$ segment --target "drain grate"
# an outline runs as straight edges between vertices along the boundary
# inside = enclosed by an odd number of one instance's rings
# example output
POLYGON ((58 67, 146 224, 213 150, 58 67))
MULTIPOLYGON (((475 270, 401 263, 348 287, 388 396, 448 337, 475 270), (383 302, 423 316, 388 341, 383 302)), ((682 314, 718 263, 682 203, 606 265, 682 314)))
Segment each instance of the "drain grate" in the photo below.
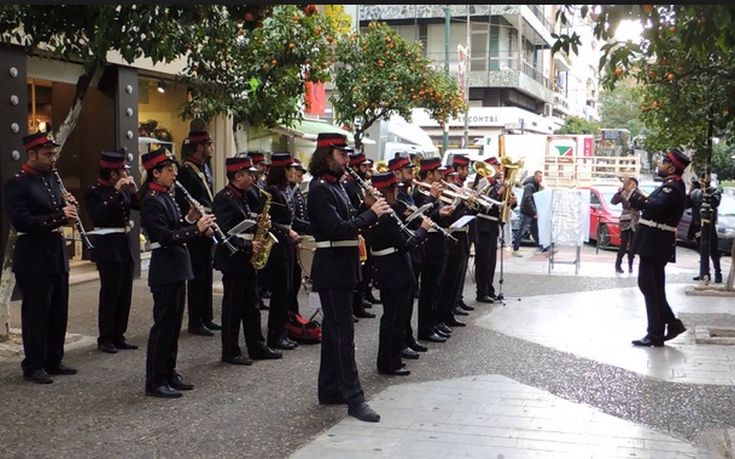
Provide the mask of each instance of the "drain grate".
POLYGON ((709 326, 695 326, 695 342, 703 344, 735 345, 735 327, 709 326))

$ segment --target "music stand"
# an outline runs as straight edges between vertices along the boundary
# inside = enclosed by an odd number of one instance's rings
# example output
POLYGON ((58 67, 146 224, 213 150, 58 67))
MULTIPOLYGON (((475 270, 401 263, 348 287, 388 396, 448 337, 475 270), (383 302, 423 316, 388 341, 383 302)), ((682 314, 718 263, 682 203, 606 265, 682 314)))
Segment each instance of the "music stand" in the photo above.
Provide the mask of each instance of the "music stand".
MULTIPOLYGON (((505 223, 500 223, 499 226, 501 230, 500 233, 501 250, 500 257, 500 276, 498 282, 499 288, 495 298, 495 302, 500 302, 504 307, 507 303, 505 301, 506 298, 503 294, 504 270, 504 260, 505 238, 505 223)), ((508 299, 516 299, 521 302, 521 297, 508 297, 508 299)), ((517 236, 521 238, 524 236, 520 234, 517 236)), ((511 229, 508 229, 512 236, 511 229)), ((497 251, 497 246, 493 249, 497 251)))

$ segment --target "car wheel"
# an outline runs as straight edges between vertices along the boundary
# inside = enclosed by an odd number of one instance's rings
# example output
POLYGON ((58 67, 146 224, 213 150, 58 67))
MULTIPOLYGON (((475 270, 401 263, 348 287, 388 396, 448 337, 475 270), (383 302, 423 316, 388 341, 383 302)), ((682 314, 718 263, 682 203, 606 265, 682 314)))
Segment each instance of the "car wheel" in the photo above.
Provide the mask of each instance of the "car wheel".
POLYGON ((606 224, 601 224, 598 229, 597 244, 598 248, 608 249, 612 247, 611 244, 609 230, 606 224))

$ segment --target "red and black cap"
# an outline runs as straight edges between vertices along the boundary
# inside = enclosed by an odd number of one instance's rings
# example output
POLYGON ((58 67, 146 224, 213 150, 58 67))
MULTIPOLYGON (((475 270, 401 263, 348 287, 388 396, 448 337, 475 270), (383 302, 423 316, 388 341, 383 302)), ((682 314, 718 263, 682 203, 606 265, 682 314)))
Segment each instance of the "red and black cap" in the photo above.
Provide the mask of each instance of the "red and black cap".
POLYGON ((436 169, 441 166, 441 158, 424 158, 420 160, 420 171, 431 171, 436 169))
POLYGON ((672 163, 679 173, 681 173, 687 168, 691 161, 686 155, 677 148, 672 148, 674 149, 669 150, 664 158, 666 160, 672 163))
POLYGON ((302 173, 306 173, 307 171, 305 167, 303 166, 302 162, 298 159, 294 158, 293 161, 292 165, 293 165, 295 169, 301 171, 302 173))
POLYGON ((401 157, 399 156, 389 160, 388 165, 389 170, 393 171, 397 171, 404 167, 413 167, 409 159, 405 157, 401 157))
POLYGON ((446 177, 454 170, 450 167, 445 165, 437 168, 438 171, 442 173, 444 177, 446 177))
POLYGON ((252 161, 253 165, 256 165, 264 161, 265 161, 265 154, 261 152, 254 151, 251 151, 247 152, 247 157, 249 157, 252 161))
POLYGON ((397 183, 397 180, 395 176, 392 172, 387 172, 383 173, 378 173, 372 176, 371 179, 372 186, 377 189, 380 190, 384 189, 397 183))
POLYGON ((253 165, 251 158, 247 157, 233 157, 231 158, 226 158, 225 165, 227 172, 236 172, 241 170, 245 170, 249 172, 257 172, 257 169, 253 165))
POLYGON ((452 160, 452 165, 455 166, 469 166, 471 160, 464 155, 458 155, 460 154, 457 155, 453 155, 452 160))
POLYGON ((28 151, 40 147, 56 147, 62 145, 55 141, 55 140, 50 133, 38 131, 38 132, 26 136, 22 139, 24 146, 25 150, 28 151))
POLYGON ((126 168, 131 168, 127 163, 127 153, 123 150, 106 150, 101 153, 100 164, 100 168, 114 170, 126 168))
POLYGON ((494 165, 498 165, 499 163, 498 159, 495 157, 491 157, 484 160, 487 164, 494 165))
POLYGON ((202 131, 190 131, 188 136, 185 140, 185 143, 188 144, 194 145, 202 143, 214 143, 214 141, 211 137, 207 130, 202 131))
POLYGON ((347 145, 346 137, 342 134, 336 133, 321 133, 317 135, 316 147, 318 148, 329 147, 339 149, 349 153, 347 154, 351 153, 355 150, 347 145))
POLYGON ((363 164, 372 164, 372 161, 366 159, 366 157, 364 153, 358 152, 359 153, 350 154, 349 157, 350 162, 350 166, 357 166, 363 164))
POLYGON ((157 148, 158 149, 145 153, 141 156, 141 160, 144 168, 148 171, 152 170, 153 168, 171 163, 176 163, 176 160, 170 152, 164 147, 157 148))
POLYGON ((287 167, 293 165, 293 158, 291 154, 287 152, 280 152, 276 153, 271 153, 271 160, 270 167, 287 167))

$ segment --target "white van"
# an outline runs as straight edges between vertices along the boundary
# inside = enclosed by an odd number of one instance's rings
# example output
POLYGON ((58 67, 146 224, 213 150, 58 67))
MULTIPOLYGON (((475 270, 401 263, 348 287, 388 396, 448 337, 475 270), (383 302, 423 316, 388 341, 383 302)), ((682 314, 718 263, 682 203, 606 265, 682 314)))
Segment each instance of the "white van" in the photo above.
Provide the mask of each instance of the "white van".
POLYGON ((452 157, 455 155, 463 155, 469 158, 471 162, 479 160, 482 161, 490 157, 491 155, 485 153, 480 149, 447 149, 443 156, 442 161, 442 165, 452 165, 452 157))

